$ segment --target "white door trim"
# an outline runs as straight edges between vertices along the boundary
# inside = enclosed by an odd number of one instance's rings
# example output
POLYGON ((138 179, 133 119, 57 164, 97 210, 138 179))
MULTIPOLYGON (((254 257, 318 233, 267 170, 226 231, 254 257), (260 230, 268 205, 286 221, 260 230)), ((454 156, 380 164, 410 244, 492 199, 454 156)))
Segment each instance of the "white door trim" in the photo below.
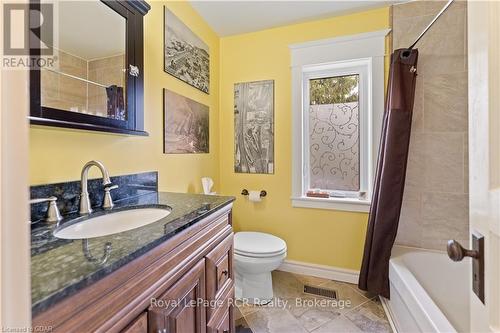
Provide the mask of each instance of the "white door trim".
POLYGON ((500 117, 499 113, 500 103, 499 93, 500 89, 500 23, 498 19, 500 15, 500 3, 496 1, 469 1, 467 5, 468 55, 468 65, 469 83, 468 87, 469 117, 469 202, 470 233, 476 232, 482 234, 485 238, 484 250, 485 276, 485 300, 484 305, 473 292, 470 284, 470 319, 472 332, 495 332, 500 331, 500 190, 500 117))
MULTIPOLYGON (((28 69, 4 69, 0 67, 0 182, 1 186, 0 199, 0 328, 7 330, 18 329, 26 332, 31 325, 30 252, 30 234, 28 206, 28 178, 29 168, 28 151, 29 127, 27 119, 29 107, 29 92, 28 69)), ((0 24, 0 45, 3 45, 3 25, 0 24)), ((3 0, 0 4, 0 17, 3 17, 3 0)), ((24 34, 24 31, 15 31, 16 34, 24 34)), ((23 0, 15 3, 27 3, 23 0)))

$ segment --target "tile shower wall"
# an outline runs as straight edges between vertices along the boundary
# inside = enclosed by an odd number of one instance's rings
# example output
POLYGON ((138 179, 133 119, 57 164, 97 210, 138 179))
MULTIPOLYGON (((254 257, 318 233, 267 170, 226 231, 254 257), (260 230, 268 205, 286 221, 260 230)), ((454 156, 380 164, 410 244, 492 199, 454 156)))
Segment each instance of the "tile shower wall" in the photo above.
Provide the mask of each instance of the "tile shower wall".
MULTIPOLYGON (((125 68, 125 55, 120 55, 103 58, 88 61, 88 74, 89 80, 109 86, 110 85, 115 85, 125 87, 125 77, 123 69, 125 68)), ((101 87, 89 84, 88 89, 88 110, 90 113, 105 117, 107 116, 107 99, 106 90, 101 87)), ((123 92, 127 92, 125 88, 123 92)))
MULTIPOLYGON (((46 70, 41 70, 41 80, 43 87, 41 94, 42 105, 57 109, 66 110, 82 111, 86 109, 87 97, 87 83, 46 70)), ((55 50, 57 58, 55 69, 64 73, 87 79, 87 61, 60 50, 55 50)))
MULTIPOLYGON (((468 140, 467 80, 466 1, 455 1, 418 44, 419 53, 418 70, 412 130, 406 184, 398 234, 396 244, 440 250, 445 250, 447 239, 455 239, 466 244, 468 239, 468 140)), ((445 1, 414 1, 392 7, 393 49, 408 47, 444 5, 445 1)))
MULTIPOLYGON (((41 97, 43 106, 59 109, 91 114, 106 117, 107 115, 107 104, 106 89, 52 72, 45 70, 41 72, 41 79, 43 87, 41 97)), ((68 53, 61 50, 56 50, 57 54, 56 69, 64 73, 86 79, 106 85, 115 85, 125 87, 125 75, 123 69, 125 65, 124 55, 119 55, 96 59, 86 60, 68 53)))

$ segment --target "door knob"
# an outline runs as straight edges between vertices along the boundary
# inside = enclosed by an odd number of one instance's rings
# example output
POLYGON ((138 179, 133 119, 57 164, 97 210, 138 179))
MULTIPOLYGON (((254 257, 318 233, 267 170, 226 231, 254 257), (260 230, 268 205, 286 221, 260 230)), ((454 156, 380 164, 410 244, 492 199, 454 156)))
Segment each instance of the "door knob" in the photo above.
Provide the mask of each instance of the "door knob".
POLYGON ((449 240, 447 244, 447 252, 450 259, 456 262, 463 260, 464 257, 469 257, 477 259, 479 258, 479 251, 473 250, 469 250, 462 247, 460 243, 455 240, 449 240))

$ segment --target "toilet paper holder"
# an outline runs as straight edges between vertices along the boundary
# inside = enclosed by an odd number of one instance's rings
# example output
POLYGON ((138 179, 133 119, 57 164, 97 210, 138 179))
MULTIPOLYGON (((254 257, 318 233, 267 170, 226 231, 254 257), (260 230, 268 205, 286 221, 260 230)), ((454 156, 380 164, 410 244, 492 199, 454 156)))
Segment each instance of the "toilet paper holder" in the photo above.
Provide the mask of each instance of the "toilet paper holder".
MULTIPOLYGON (((241 193, 241 195, 247 196, 248 194, 249 196, 249 193, 247 189, 243 189, 241 193)), ((267 194, 268 193, 264 190, 261 190, 260 193, 260 197, 265 197, 267 194)))

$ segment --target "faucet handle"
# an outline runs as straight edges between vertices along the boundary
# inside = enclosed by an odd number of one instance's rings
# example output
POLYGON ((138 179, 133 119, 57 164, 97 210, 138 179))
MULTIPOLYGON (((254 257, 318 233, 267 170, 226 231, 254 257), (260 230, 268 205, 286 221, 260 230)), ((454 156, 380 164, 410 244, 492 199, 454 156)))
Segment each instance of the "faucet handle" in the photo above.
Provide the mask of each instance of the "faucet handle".
POLYGON ((104 197, 102 207, 104 209, 111 209, 115 206, 114 205, 110 191, 116 189, 120 186, 116 185, 108 185, 104 187, 104 192, 105 190, 104 197))
POLYGON ((57 197, 53 196, 45 198, 37 198, 29 200, 29 204, 34 204, 46 202, 50 202, 47 210, 47 214, 46 221, 49 222, 58 222, 63 219, 62 218, 62 217, 57 206, 57 197))

